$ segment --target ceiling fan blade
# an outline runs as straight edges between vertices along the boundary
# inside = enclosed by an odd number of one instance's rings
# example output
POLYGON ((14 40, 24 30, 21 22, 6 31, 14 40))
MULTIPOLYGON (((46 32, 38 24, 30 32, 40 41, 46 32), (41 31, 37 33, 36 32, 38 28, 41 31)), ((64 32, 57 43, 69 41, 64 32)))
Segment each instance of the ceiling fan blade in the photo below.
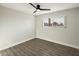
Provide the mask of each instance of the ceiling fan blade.
POLYGON ((29 3, 30 5, 37 9, 38 8, 31 3, 29 3))
POLYGON ((42 10, 50 11, 52 9, 39 9, 42 10))
POLYGON ((38 11, 36 10, 32 13, 36 13, 38 11))

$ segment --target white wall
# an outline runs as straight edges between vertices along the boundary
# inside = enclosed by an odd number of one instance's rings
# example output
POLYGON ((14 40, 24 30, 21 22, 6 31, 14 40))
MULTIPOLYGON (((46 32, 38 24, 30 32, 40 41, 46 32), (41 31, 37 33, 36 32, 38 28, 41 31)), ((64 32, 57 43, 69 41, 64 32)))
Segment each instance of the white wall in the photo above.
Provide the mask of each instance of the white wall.
POLYGON ((29 14, 27 14, 14 10, 3 7, 0 6, 0 50, 7 48, 11 46, 15 45, 24 41, 26 41, 35 37, 35 32, 34 34, 35 30, 34 28, 36 27, 34 27, 35 25, 35 21, 33 16, 29 14))
POLYGON ((79 17, 78 13, 77 15, 78 11, 78 8, 72 8, 74 9, 70 9, 56 12, 42 15, 37 16, 36 19, 36 23, 37 21, 36 25, 37 25, 36 29, 37 29, 36 33, 36 37, 39 38, 54 42, 59 43, 65 45, 71 46, 72 47, 79 48, 78 43, 78 28, 77 30, 78 22, 77 24, 78 18, 76 17, 79 17), (50 17, 53 18, 51 17, 56 17, 57 16, 66 16, 66 25, 67 23, 66 28, 64 27, 59 27, 45 28, 43 26, 43 20, 44 20, 50 17))
POLYGON ((78 47, 79 45, 79 7, 78 9, 78 47))
POLYGON ((22 42, 26 41, 30 39, 35 38, 35 34, 37 38, 39 38, 54 42, 70 46, 78 48, 79 46, 79 34, 78 36, 79 32, 79 25, 78 27, 79 23, 78 23, 79 21, 79 15, 78 17, 79 13, 79 8, 72 9, 61 11, 56 12, 48 14, 41 15, 36 17, 36 21, 35 20, 35 19, 32 15, 24 13, 18 11, 3 7, 0 6, 0 50, 7 48, 22 42), (61 27, 60 27, 44 28, 42 22, 43 24, 43 20, 48 18, 50 15, 50 17, 59 16, 63 16, 64 14, 67 18, 66 17, 67 23, 66 21, 67 25, 67 28, 61 27), (36 26, 35 23, 35 21, 36 22, 36 26))

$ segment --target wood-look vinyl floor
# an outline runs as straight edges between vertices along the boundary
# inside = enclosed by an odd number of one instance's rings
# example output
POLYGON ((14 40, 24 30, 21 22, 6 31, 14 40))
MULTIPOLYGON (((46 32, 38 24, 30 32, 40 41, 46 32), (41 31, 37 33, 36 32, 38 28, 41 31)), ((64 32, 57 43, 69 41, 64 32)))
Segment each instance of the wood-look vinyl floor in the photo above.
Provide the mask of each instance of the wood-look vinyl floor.
POLYGON ((3 56, 79 56, 79 50, 77 50, 77 49, 66 46, 55 43, 47 41, 40 39, 37 38, 30 40, 26 42, 20 44, 7 49, 0 51, 0 55, 3 56))

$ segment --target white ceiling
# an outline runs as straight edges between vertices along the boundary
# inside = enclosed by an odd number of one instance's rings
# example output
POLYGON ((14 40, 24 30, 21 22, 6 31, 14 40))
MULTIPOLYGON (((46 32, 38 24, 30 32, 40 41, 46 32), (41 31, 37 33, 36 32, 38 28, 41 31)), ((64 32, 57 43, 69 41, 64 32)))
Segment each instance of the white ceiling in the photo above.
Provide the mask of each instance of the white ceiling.
MULTIPOLYGON (((52 10, 50 11, 40 11, 34 14, 35 15, 45 14, 46 13, 53 12, 61 10, 63 10, 71 8, 79 7, 79 3, 34 3, 34 5, 35 5, 39 4, 41 8, 47 8, 52 10)), ((30 4, 26 3, 0 3, 0 5, 5 7, 13 9, 24 12, 24 13, 33 14, 33 13, 35 9, 36 8, 33 8, 30 4)))

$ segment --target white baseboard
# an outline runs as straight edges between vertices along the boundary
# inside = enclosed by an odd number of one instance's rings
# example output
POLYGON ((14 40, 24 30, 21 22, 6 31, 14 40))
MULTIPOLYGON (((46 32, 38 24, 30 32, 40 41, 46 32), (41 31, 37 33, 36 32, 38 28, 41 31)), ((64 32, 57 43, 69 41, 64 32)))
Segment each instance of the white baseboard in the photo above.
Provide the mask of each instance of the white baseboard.
POLYGON ((20 42, 15 43, 11 45, 4 47, 6 48, 1 48, 0 50, 2 50, 15 46, 22 43, 30 40, 35 38, 36 37, 32 37, 27 39, 26 39, 20 42))
POLYGON ((78 49, 79 51, 79 47, 74 45, 69 44, 58 41, 52 40, 49 39, 49 40, 45 38, 39 37, 35 37, 41 39, 52 42, 56 43, 67 46, 78 49))
MULTIPOLYGON (((51 40, 49 40, 45 38, 40 37, 36 37, 37 38, 45 40, 56 43, 67 46, 78 49, 79 51, 79 47, 72 45, 65 43, 57 41, 51 40)), ((30 40, 36 38, 34 37, 30 37, 32 38, 25 39, 24 41, 18 42, 14 44, 7 46, 4 48, 0 49, 1 50, 3 50, 14 46, 22 43, 30 40)))

